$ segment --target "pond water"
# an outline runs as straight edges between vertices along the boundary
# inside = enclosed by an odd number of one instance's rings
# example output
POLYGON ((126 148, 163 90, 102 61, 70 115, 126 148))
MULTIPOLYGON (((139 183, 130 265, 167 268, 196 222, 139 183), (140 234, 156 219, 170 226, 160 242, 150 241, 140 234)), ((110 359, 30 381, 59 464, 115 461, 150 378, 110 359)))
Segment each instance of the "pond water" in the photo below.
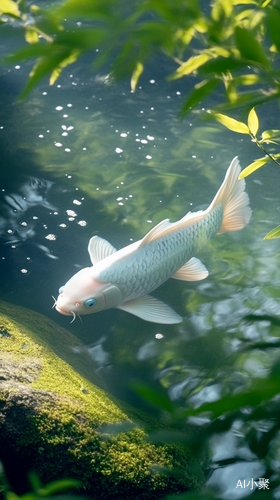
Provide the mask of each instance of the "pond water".
MULTIPOLYGON (((59 289, 78 269, 91 265, 86 247, 91 236, 99 234, 118 249, 143 237, 152 227, 165 218, 177 220, 190 210, 205 208, 212 200, 233 157, 238 155, 243 168, 261 155, 247 137, 225 130, 221 125, 202 119, 207 110, 194 111, 183 121, 177 116, 189 84, 187 80, 167 83, 164 76, 172 70, 172 64, 160 56, 149 65, 136 92, 131 93, 128 81, 110 85, 107 72, 96 74, 91 71, 89 59, 85 59, 64 72, 53 88, 42 82, 22 104, 14 102, 30 70, 29 64, 2 67, 0 79, 1 94, 0 131, 1 157, 0 268, 1 282, 0 295, 2 299, 40 312, 70 331, 87 346, 93 360, 93 370, 98 371, 107 390, 115 396, 140 408, 150 409, 132 390, 131 381, 139 380, 157 389, 164 387, 172 400, 183 406, 187 401, 197 406, 203 402, 217 399, 223 393, 225 381, 232 388, 266 372, 269 366, 271 353, 256 351, 241 358, 234 367, 230 355, 238 349, 241 341, 265 340, 270 336, 269 321, 248 325, 242 318, 248 313, 279 314, 279 241, 263 241, 263 236, 280 222, 279 169, 272 165, 258 171, 246 180, 253 215, 250 224, 242 231, 215 237, 197 256, 210 271, 207 280, 192 283, 170 280, 153 294, 170 305, 185 318, 180 325, 160 325, 143 321, 122 311, 112 310, 84 317, 70 324, 71 318, 60 316, 52 306, 59 289)), ((208 482, 222 488, 224 498, 236 498, 250 492, 236 488, 237 482, 261 476, 264 467, 242 443, 241 434, 237 421, 230 432, 213 440, 213 459, 215 463, 236 456, 247 461, 247 468, 240 462, 214 470, 208 482)), ((262 117, 263 128, 278 128, 277 117, 272 113, 262 117)))

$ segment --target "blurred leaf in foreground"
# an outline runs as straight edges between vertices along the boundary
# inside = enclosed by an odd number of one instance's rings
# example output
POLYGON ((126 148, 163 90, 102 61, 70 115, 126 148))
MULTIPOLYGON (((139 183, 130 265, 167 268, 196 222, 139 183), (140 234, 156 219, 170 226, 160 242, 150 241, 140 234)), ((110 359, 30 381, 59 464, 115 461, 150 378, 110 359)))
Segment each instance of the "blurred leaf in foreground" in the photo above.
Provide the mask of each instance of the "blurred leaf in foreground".
POLYGON ((279 238, 280 236, 280 225, 278 226, 269 232, 264 238, 266 240, 270 239, 279 238))

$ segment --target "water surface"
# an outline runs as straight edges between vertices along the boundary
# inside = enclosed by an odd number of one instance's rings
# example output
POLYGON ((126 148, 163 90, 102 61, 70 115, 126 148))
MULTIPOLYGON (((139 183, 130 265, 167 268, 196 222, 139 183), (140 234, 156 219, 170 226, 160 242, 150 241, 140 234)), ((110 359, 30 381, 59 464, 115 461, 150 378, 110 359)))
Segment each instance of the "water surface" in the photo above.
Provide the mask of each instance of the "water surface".
MULTIPOLYGON (((173 222, 189 211, 204 208, 211 202, 233 157, 238 155, 243 167, 261 155, 247 137, 226 130, 214 122, 201 120, 208 108, 193 112, 184 120, 178 119, 178 113, 189 84, 188 80, 167 83, 163 76, 172 70, 172 64, 159 56, 148 68, 136 92, 131 92, 127 81, 110 86, 107 73, 93 74, 86 59, 65 71, 53 88, 43 82, 25 102, 16 104, 15 100, 30 69, 28 64, 2 68, 0 77, 1 93, 0 134, 1 153, 0 248, 1 298, 44 314, 76 335, 88 348, 93 360, 93 369, 99 371, 109 392, 125 401, 143 408, 143 403, 131 389, 131 380, 139 380, 157 388, 167 389, 171 399, 184 406, 188 400, 196 405, 219 398, 225 390, 222 381, 227 380, 230 390, 254 376, 261 376, 269 368, 271 353, 256 351, 240 360, 233 368, 230 356, 240 345, 241 340, 266 340, 270 334, 270 322, 249 325, 241 319, 248 313, 279 314, 279 241, 263 241, 263 236, 280 222, 279 169, 272 165, 258 171, 246 181, 253 214, 249 227, 239 232, 217 236, 197 255, 209 270, 209 277, 201 282, 187 283, 170 280, 156 291, 155 295, 172 306, 185 318, 181 325, 159 325, 145 322, 122 311, 112 310, 84 317, 70 324, 70 319, 59 315, 52 307, 59 288, 80 268, 90 265, 87 247, 90 237, 96 234, 109 240, 117 249, 143 237, 155 224, 168 216, 173 222)), ((237 426, 226 436, 227 450, 218 439, 213 441, 213 461, 240 453, 249 462, 246 470, 237 463, 213 473, 210 480, 212 485, 222 484, 225 498, 235 498, 245 492, 236 491, 237 480, 261 474, 262 466, 243 445, 237 426)), ((272 115, 262 117, 264 128, 278 128, 277 119, 272 115)))

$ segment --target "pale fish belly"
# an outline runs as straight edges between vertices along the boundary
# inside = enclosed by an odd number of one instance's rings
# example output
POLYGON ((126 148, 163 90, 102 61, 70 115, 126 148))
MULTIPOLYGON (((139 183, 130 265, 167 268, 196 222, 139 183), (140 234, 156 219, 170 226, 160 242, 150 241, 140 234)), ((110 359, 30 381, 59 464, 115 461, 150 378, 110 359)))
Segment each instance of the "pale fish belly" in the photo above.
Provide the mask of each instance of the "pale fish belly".
POLYGON ((125 301, 145 295, 153 291, 168 279, 189 260, 194 256, 196 251, 200 247, 218 231, 222 222, 223 212, 222 206, 219 205, 203 219, 193 224, 187 225, 182 228, 173 231, 167 235, 158 238, 146 245, 144 245, 134 253, 110 267, 100 273, 99 279, 105 282, 109 282, 118 286, 122 293, 125 301))

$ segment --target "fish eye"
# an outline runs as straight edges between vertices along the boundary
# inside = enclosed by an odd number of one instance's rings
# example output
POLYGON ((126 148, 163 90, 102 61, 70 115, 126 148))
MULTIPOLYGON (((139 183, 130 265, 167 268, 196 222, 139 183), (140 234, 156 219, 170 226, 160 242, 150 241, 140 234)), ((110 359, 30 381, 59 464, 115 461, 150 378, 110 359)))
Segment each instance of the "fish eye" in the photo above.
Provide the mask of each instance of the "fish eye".
POLYGON ((61 286, 59 289, 59 294, 62 294, 64 289, 64 286, 61 286))
POLYGON ((87 300, 86 301, 84 305, 87 307, 91 307, 96 303, 96 299, 92 298, 91 298, 87 300))

